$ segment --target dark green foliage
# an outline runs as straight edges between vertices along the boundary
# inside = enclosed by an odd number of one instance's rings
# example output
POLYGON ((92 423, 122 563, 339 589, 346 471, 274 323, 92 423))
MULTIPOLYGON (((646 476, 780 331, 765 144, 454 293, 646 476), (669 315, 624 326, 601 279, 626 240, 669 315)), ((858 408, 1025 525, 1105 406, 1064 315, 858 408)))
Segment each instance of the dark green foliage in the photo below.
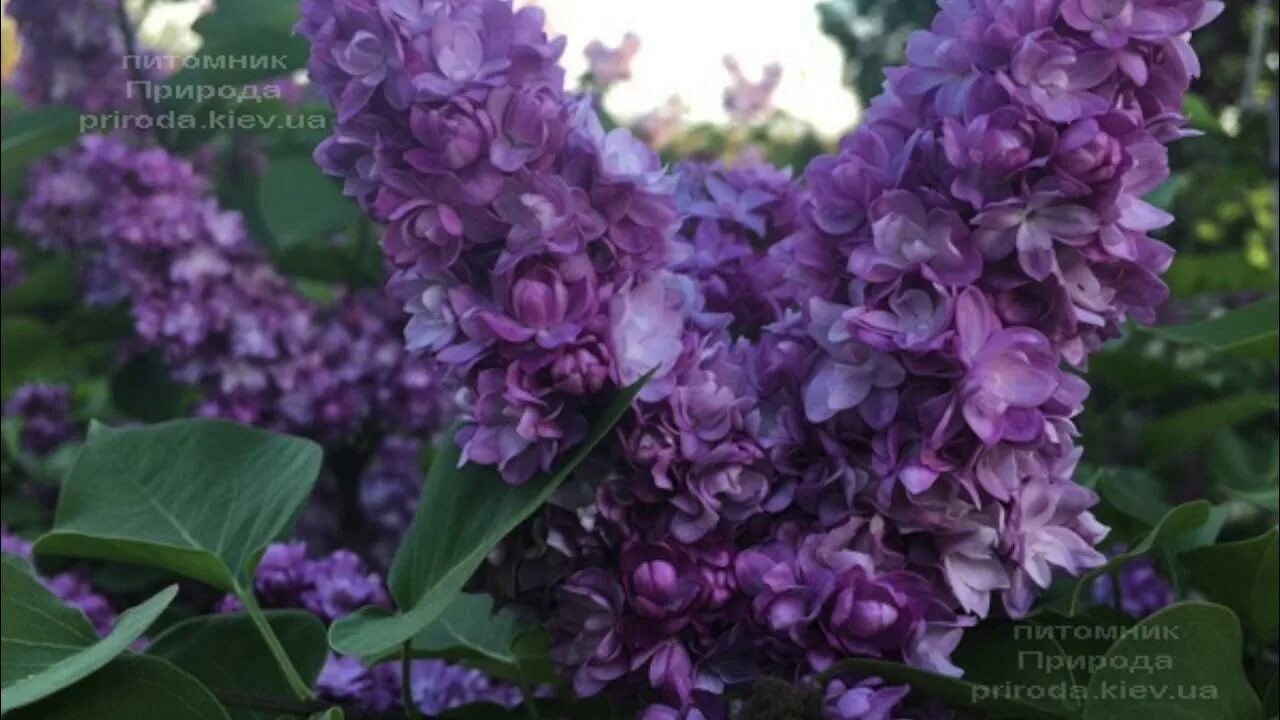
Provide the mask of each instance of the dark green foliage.
POLYGON ((822 697, 819 692, 810 688, 799 687, 774 678, 765 678, 756 682, 750 699, 742 715, 741 720, 822 720, 822 697))

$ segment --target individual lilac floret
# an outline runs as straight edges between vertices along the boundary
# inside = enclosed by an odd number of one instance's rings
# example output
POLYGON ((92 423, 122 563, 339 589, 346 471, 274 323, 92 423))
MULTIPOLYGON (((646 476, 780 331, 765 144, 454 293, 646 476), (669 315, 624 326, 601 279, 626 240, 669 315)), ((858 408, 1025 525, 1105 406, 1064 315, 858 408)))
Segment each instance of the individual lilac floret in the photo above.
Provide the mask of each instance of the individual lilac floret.
POLYGON ((72 416, 70 390, 66 386, 37 383, 19 386, 4 406, 3 417, 17 420, 20 424, 19 440, 22 450, 38 455, 47 455, 62 445, 79 437, 79 431, 72 416))
POLYGON ((824 692, 823 717, 827 720, 893 720, 898 715, 897 708, 911 689, 906 686, 886 686, 881 679, 873 677, 854 683, 837 678, 828 683, 824 692))
POLYGON ((723 62, 731 77, 731 85, 724 90, 723 103, 726 112, 735 123, 748 124, 765 116, 772 107, 772 97, 781 81, 782 75, 782 66, 777 63, 770 63, 764 67, 762 76, 759 81, 752 81, 744 75, 736 58, 727 55, 723 62))
MULTIPOLYGON (((111 632, 116 620, 116 613, 107 599, 92 588, 84 572, 80 570, 72 570, 48 577, 36 575, 39 581, 62 602, 83 612, 90 623, 100 636, 105 636, 111 632)), ((31 557, 31 544, 21 538, 10 534, 7 528, 0 526, 0 551, 29 561, 31 557)))
POLYGON ((126 109, 131 103, 129 92, 130 71, 126 63, 127 43, 118 21, 118 0, 65 0, 55 3, 38 0, 11 0, 4 10, 17 24, 22 46, 21 56, 12 81, 15 89, 26 102, 33 104, 66 104, 88 112, 104 112, 126 109))
POLYGON ((605 90, 631 78, 631 63, 640 49, 640 38, 633 33, 627 32, 617 47, 608 47, 596 39, 588 44, 584 51, 588 61, 588 70, 593 85, 601 90, 605 90))

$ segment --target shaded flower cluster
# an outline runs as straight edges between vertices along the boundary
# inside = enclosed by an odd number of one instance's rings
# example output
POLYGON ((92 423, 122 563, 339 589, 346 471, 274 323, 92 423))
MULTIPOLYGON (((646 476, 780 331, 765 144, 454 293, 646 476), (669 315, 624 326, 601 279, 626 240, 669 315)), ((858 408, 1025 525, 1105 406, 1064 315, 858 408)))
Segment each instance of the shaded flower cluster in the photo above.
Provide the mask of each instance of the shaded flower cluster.
MULTIPOLYGON (((254 578, 254 591, 264 608, 303 609, 317 616, 327 624, 365 605, 387 606, 388 596, 381 577, 367 568, 362 560, 349 551, 339 550, 319 559, 309 559, 304 542, 272 544, 264 554, 254 578)), ((495 684, 481 672, 435 660, 417 660, 412 663, 410 678, 411 696, 421 712, 432 716, 458 706, 480 702, 489 702, 511 707, 518 704, 521 696, 517 688, 495 684)), ((400 707, 402 698, 400 670, 397 662, 366 667, 358 658, 330 654, 317 681, 317 691, 323 698, 371 711, 385 711, 400 707)), ((219 612, 234 612, 243 609, 236 597, 228 595, 218 605, 219 612)))
POLYGON ((17 24, 22 46, 21 56, 12 79, 15 91, 29 104, 66 104, 90 113, 124 109, 131 104, 128 88, 131 72, 126 64, 127 42, 118 22, 119 0, 64 0, 55 3, 44 0, 13 0, 7 3, 5 11, 17 24))
POLYGON ((715 163, 684 161, 675 169, 677 202, 682 222, 678 238, 680 251, 672 269, 694 280, 705 299, 705 310, 733 316, 734 330, 753 333, 781 317, 785 310, 799 300, 786 278, 785 266, 767 250, 799 229, 803 193, 787 170, 778 170, 754 155, 743 155, 731 168, 715 163))
POLYGON ((40 456, 48 454, 63 444, 79 437, 79 430, 72 414, 70 390, 67 386, 38 383, 19 386, 4 405, 3 414, 5 419, 15 419, 19 424, 18 441, 22 450, 40 456))
POLYGON ((390 2, 306 1, 299 30, 312 41, 310 76, 337 108, 338 126, 314 154, 324 170, 345 179, 346 190, 378 221, 389 224, 382 246, 397 272, 390 286, 412 315, 406 331, 409 349, 428 351, 460 380, 466 417, 458 436, 466 461, 497 466, 509 482, 522 484, 584 438, 589 412, 602 391, 639 378, 615 363, 608 330, 610 301, 667 260, 669 234, 677 219, 670 185, 655 155, 624 128, 605 133, 587 101, 565 95, 559 59, 565 42, 545 36, 541 9, 528 6, 517 11, 501 0, 432 3, 423 8, 390 2))
POLYGON ((1142 618, 1174 603, 1176 599, 1174 588, 1160 573, 1151 559, 1144 556, 1127 562, 1116 572, 1102 575, 1095 580, 1092 590, 1092 599, 1095 604, 1115 606, 1130 617, 1142 618), (1116 579, 1120 582, 1117 588, 1116 579))
MULTIPOLYGON (((917 34, 860 128, 805 170, 802 188, 767 165, 683 166, 672 179, 626 131, 601 132, 588 104, 564 96, 556 61, 563 43, 545 38, 540 11, 495 0, 445 0, 429 4, 312 0, 300 29, 313 41, 311 74, 338 110, 339 127, 315 155, 376 220, 389 224, 383 250, 399 270, 390 290, 407 304, 409 345, 448 366, 464 387, 463 461, 496 466, 510 483, 522 483, 578 442, 597 399, 654 371, 627 418, 538 514, 493 551, 481 582, 495 595, 535 610, 553 633, 552 653, 582 696, 613 688, 654 699, 649 718, 723 718, 729 697, 763 675, 803 679, 850 655, 877 657, 958 675, 950 656, 968 627, 997 611, 1019 618, 1057 573, 1078 574, 1106 560, 1095 548, 1107 532, 1089 512, 1097 497, 1071 480, 1078 457, 1073 423, 1089 390, 1075 370, 1126 319, 1151 320, 1173 251, 1147 235, 1171 219, 1140 199, 1168 176, 1165 144, 1186 135, 1177 109, 1197 68, 1186 37, 1221 8, 1205 0, 943 2, 933 30, 917 34)), ((866 680, 830 690, 828 715, 883 717, 903 692, 866 680)), ((748 117, 767 107, 767 93, 732 103, 748 117)))
POLYGON ((418 440, 393 434, 383 440, 359 482, 359 505, 370 531, 369 555, 381 567, 389 567, 393 556, 417 509, 421 487, 424 480, 422 472, 422 443, 418 440))
MULTIPOLYGON (((99 635, 105 636, 112 630, 117 617, 115 612, 107 598, 93 590, 83 570, 73 569, 50 577, 36 576, 39 581, 62 602, 83 612, 99 635)), ((31 561, 31 544, 25 540, 9 533, 7 528, 0 527, 0 552, 18 557, 27 561, 31 561)))
POLYGON ((129 299, 136 335, 164 353, 175 379, 200 387, 204 396, 197 413, 291 432, 330 442, 350 437, 370 425, 414 431, 432 430, 440 420, 442 405, 440 378, 431 361, 404 353, 396 306, 379 292, 351 291, 330 306, 317 305, 298 294, 249 238, 241 215, 221 209, 204 181, 188 163, 158 148, 137 148, 114 138, 87 136, 76 147, 41 160, 29 177, 29 196, 19 215, 19 227, 45 247, 81 256, 86 299, 100 303, 129 299))

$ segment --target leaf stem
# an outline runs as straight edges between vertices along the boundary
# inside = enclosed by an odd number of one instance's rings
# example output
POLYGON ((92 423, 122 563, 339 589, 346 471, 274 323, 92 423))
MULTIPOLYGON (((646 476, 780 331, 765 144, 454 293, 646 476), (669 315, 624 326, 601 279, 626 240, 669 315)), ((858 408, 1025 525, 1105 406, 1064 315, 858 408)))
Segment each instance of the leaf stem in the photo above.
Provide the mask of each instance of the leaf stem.
MULTIPOLYGON (((117 23, 124 39, 126 56, 124 60, 129 66, 130 72, 131 85, 144 85, 148 82, 141 70, 141 61, 136 32, 126 6, 126 0, 120 0, 117 4, 117 23)), ((159 109, 149 87, 143 89, 143 96, 140 102, 143 111, 154 119, 159 116, 159 109)), ((159 129, 153 127, 150 135, 163 147, 168 148, 168 143, 159 129)), ((132 89, 128 94, 131 98, 132 89)), ((149 2, 147 7, 149 11, 149 2)))
POLYGON ((522 703, 530 720, 542 720, 540 713, 537 707, 535 695, 533 688, 528 681, 522 668, 518 668, 519 684, 523 700, 522 703))
POLYGON ((236 593, 269 649, 294 693, 300 700, 311 700, 312 694, 309 685, 304 681, 283 647, 259 606, 253 592, 243 590, 237 587, 236 593))
POLYGON ((423 720, 423 716, 414 702, 411 684, 411 671, 412 655, 409 642, 402 644, 400 663, 401 667, 401 699, 406 717, 410 720, 423 720))

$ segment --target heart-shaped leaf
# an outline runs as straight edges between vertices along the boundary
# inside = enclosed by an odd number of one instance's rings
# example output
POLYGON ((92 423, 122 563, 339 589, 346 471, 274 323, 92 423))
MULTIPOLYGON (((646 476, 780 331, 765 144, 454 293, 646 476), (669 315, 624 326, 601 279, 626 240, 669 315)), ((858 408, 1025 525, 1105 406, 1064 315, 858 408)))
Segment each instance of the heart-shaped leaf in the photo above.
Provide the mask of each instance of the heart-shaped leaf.
POLYGON ((82 118, 79 113, 69 107, 49 106, 6 116, 0 136, 0 163, 3 169, 1 184, 5 193, 16 193, 25 181, 27 169, 31 163, 61 147, 72 143, 79 137, 82 118))
POLYGON ((53 528, 34 544, 36 554, 93 558, 158 567, 204 582, 221 590, 243 593, 266 546, 281 535, 312 489, 320 467, 321 449, 312 442, 227 422, 200 419, 175 421, 142 428, 115 429, 94 425, 61 492, 53 528))
POLYGON ((1148 424, 1142 432, 1142 442, 1153 465, 1167 465, 1188 453, 1197 450, 1212 441, 1221 429, 1240 425, 1277 412, 1280 407, 1280 397, 1273 393, 1251 391, 1219 398, 1183 409, 1148 424))
MULTIPOLYGON (((216 694, 232 693, 283 700, 293 700, 291 688, 250 616, 242 613, 194 617, 169 627, 148 646, 146 654, 162 658, 196 678, 216 694)), ((305 682, 314 683, 324 664, 328 649, 324 624, 307 611, 265 611, 267 621, 305 682)), ((277 714, 230 707, 227 711, 232 720, 272 720, 277 714)))
POLYGON ((411 639, 409 649, 413 656, 438 658, 480 669, 492 677, 519 683, 545 683, 556 679, 547 656, 545 637, 540 640, 541 630, 526 624, 509 611, 495 611, 494 600, 489 596, 463 593, 459 595, 437 619, 411 639))
POLYGON ((593 432, 555 472, 543 474, 520 486, 505 483, 495 468, 471 463, 459 467, 461 451, 451 437, 435 455, 414 519, 394 558, 389 577, 390 589, 400 611, 393 613, 377 608, 365 608, 334 623, 330 631, 330 644, 340 653, 365 657, 382 656, 402 646, 439 617, 449 607, 492 548, 549 499, 556 489, 620 420, 652 373, 621 392, 593 424, 593 432))
POLYGON ((1220 352, 1225 352, 1274 360, 1277 356, 1277 339, 1280 329, 1276 321, 1280 308, 1280 296, 1274 296, 1225 313, 1217 317, 1183 325, 1152 327, 1149 331, 1172 341, 1194 344, 1220 352))
POLYGON ((1083 610, 1094 581, 1100 576, 1121 567, 1128 562, 1153 550, 1167 547, 1181 549, 1189 546, 1188 538, 1208 524, 1213 516, 1213 508, 1208 501, 1196 500, 1177 506, 1166 513, 1156 526, 1127 551, 1114 556, 1103 565, 1085 574, 1073 582, 1064 611, 1069 615, 1075 615, 1083 610))
POLYGON ((1075 717, 1079 705, 1074 692, 1077 684, 1062 646, 1052 636, 1030 625, 994 622, 981 623, 967 632, 951 659, 965 671, 962 677, 945 676, 895 662, 863 658, 851 658, 837 663, 822 676, 828 678, 851 672, 864 676, 877 676, 891 683, 907 683, 917 692, 942 701, 948 706, 979 709, 991 717, 1031 720, 1075 717), (1010 692, 1010 688, 1019 688, 1017 693, 1010 692))
POLYGON ((1175 718, 1193 720, 1262 720, 1262 707, 1242 668, 1242 637, 1239 622, 1229 609, 1216 604, 1184 603, 1165 608, 1140 622, 1113 644, 1091 678, 1083 720, 1130 720, 1136 718, 1175 718))
POLYGON ((1190 551, 1180 557, 1181 564, 1187 571, 1190 582, 1207 597, 1232 609, 1250 632, 1264 641, 1274 639, 1280 626, 1280 528, 1273 527, 1270 531, 1257 537, 1243 541, 1219 544, 1190 551))
POLYGON ((323 244, 331 244, 333 236, 355 223, 360 218, 359 209, 351 200, 343 195, 340 183, 324 174, 309 155, 274 157, 258 190, 259 211, 270 233, 272 245, 277 250, 284 250, 313 241, 323 244))
POLYGON ((145 655, 122 655, 86 679, 40 702, 19 711, 10 716, 11 720, 199 720, 230 720, 222 706, 210 691, 196 679, 162 659, 145 655))
POLYGON ((38 701, 93 674, 122 653, 147 630, 172 601, 177 592, 177 586, 170 586, 142 604, 123 613, 108 636, 100 639, 88 621, 79 610, 64 605, 29 572, 20 559, 6 554, 0 562, 0 628, 0 712, 6 713, 38 701))

